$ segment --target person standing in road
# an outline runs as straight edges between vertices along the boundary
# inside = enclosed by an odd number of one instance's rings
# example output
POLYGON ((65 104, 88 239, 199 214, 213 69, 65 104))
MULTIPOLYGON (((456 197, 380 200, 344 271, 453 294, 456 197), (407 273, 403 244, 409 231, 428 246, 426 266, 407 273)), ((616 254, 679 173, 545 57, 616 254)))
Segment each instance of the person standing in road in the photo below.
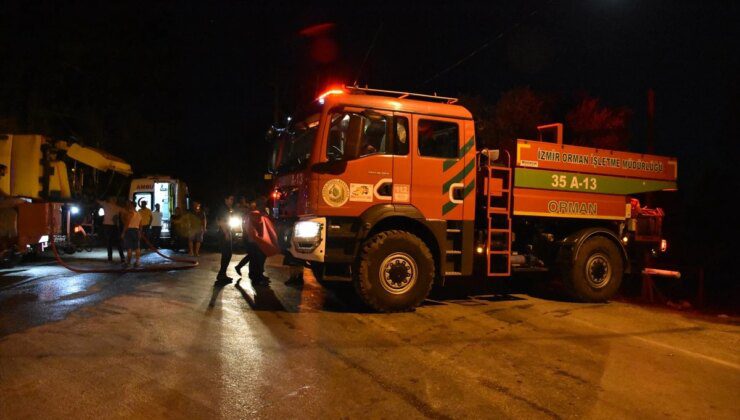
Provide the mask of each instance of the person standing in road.
POLYGON ((140 237, 142 233, 142 218, 139 212, 135 211, 135 203, 132 201, 128 203, 128 208, 124 215, 124 223, 125 229, 121 236, 127 253, 126 261, 123 266, 129 266, 131 262, 132 252, 135 251, 136 261, 135 259, 134 267, 139 267, 139 263, 141 254, 140 245, 140 237))
POLYGON ((193 204, 192 214, 188 216, 190 226, 190 230, 188 240, 189 255, 197 257, 199 256, 199 251, 203 242, 207 224, 206 216, 203 210, 200 202, 196 201, 193 204))
POLYGON ((151 242, 154 247, 159 247, 160 238, 162 229, 162 216, 160 204, 155 204, 154 209, 151 214, 151 242))
POLYGON ((140 203, 140 208, 138 212, 141 216, 142 228, 142 234, 147 240, 151 240, 150 233, 150 228, 152 220, 152 212, 147 206, 147 201, 142 200, 140 203))
POLYGON ((119 226, 121 215, 125 210, 119 206, 115 197, 109 196, 106 201, 98 200, 98 202, 103 210, 103 230, 106 238, 108 262, 112 262, 112 254, 113 246, 117 247, 121 263, 124 263, 124 254, 120 239, 121 233, 119 226))
POLYGON ((224 202, 217 212, 217 217, 219 245, 221 256, 220 268, 217 277, 217 282, 225 282, 229 283, 232 279, 225 274, 232 257, 232 237, 231 228, 229 223, 232 213, 232 209, 234 202, 234 195, 229 195, 224 198, 224 202))

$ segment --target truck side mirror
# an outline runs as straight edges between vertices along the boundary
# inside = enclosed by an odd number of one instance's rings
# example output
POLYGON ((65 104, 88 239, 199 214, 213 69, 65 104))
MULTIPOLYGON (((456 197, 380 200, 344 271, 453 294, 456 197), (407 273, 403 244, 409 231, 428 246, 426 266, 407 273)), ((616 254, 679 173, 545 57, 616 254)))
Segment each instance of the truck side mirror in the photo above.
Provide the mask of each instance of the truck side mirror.
POLYGON ((499 159, 500 154, 500 150, 498 149, 492 149, 494 150, 487 149, 483 149, 480 153, 487 157, 488 161, 492 163, 499 159))
POLYGON ((360 154, 361 141, 363 136, 364 123, 364 119, 362 115, 352 113, 354 114, 350 114, 350 119, 347 131, 347 138, 344 151, 344 160, 352 160, 357 158, 360 154))

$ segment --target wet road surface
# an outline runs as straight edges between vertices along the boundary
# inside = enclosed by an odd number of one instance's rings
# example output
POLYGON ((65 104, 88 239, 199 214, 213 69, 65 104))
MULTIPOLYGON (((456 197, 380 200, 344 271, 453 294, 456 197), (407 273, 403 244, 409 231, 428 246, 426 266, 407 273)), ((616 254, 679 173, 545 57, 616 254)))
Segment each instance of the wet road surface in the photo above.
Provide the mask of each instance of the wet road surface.
POLYGON ((740 326, 733 322, 719 323, 622 303, 580 304, 521 295, 438 293, 414 313, 384 315, 363 312, 347 289, 333 291, 322 288, 308 275, 302 284, 288 285, 289 270, 273 263, 266 269, 273 282, 268 286, 252 286, 247 280, 217 288, 213 284, 219 256, 211 254, 201 257, 201 266, 193 270, 158 273, 98 274, 77 275, 47 262, 3 271, 0 277, 0 417, 5 418, 438 418, 564 418, 568 417, 627 418, 740 418, 740 326))

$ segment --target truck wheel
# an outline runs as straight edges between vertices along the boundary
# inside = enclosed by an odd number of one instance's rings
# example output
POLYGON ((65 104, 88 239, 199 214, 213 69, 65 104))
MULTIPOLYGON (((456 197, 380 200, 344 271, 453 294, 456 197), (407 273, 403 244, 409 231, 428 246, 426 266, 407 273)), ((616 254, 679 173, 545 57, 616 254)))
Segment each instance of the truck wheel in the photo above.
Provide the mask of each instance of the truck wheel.
POLYGON ((366 304, 375 310, 382 312, 395 312, 412 310, 422 302, 430 292, 435 273, 434 259, 428 247, 419 237, 407 232, 396 230, 391 230, 376 234, 363 244, 360 257, 358 274, 354 280, 357 293, 366 304))
POLYGON ((614 242, 604 237, 596 236, 586 240, 579 250, 577 258, 570 267, 566 267, 563 278, 566 288, 573 297, 584 302, 600 302, 607 301, 618 291, 622 281, 623 273, 623 262, 621 254, 614 242))

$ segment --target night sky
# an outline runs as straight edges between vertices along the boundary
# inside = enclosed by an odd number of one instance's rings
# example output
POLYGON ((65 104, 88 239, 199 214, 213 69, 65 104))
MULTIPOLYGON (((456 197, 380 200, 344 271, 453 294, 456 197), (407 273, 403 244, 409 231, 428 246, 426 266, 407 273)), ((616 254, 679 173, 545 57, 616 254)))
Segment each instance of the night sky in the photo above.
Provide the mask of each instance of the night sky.
MULTIPOLYGON (((330 83, 352 83, 374 37, 378 37, 359 76, 359 83, 379 88, 416 91, 446 95, 479 95, 493 104, 506 89, 523 86, 565 97, 583 90, 611 105, 631 107, 632 149, 645 151, 645 100, 648 87, 656 90, 656 153, 679 156, 681 188, 675 210, 686 224, 729 208, 721 186, 737 185, 736 177, 730 177, 739 133, 735 119, 739 112, 738 2, 591 0, 585 1, 393 2, 341 2, 321 3, 269 1, 237 2, 122 2, 4 1, 0 26, 0 126, 7 131, 36 131, 75 138, 104 148, 130 161, 138 174, 172 174, 189 182, 193 196, 213 200, 221 191, 252 192, 263 175, 267 153, 263 135, 276 116, 283 118, 330 83), (490 41, 489 45, 450 72, 438 73, 490 41)), ((717 220, 707 223, 721 228, 717 220)))

